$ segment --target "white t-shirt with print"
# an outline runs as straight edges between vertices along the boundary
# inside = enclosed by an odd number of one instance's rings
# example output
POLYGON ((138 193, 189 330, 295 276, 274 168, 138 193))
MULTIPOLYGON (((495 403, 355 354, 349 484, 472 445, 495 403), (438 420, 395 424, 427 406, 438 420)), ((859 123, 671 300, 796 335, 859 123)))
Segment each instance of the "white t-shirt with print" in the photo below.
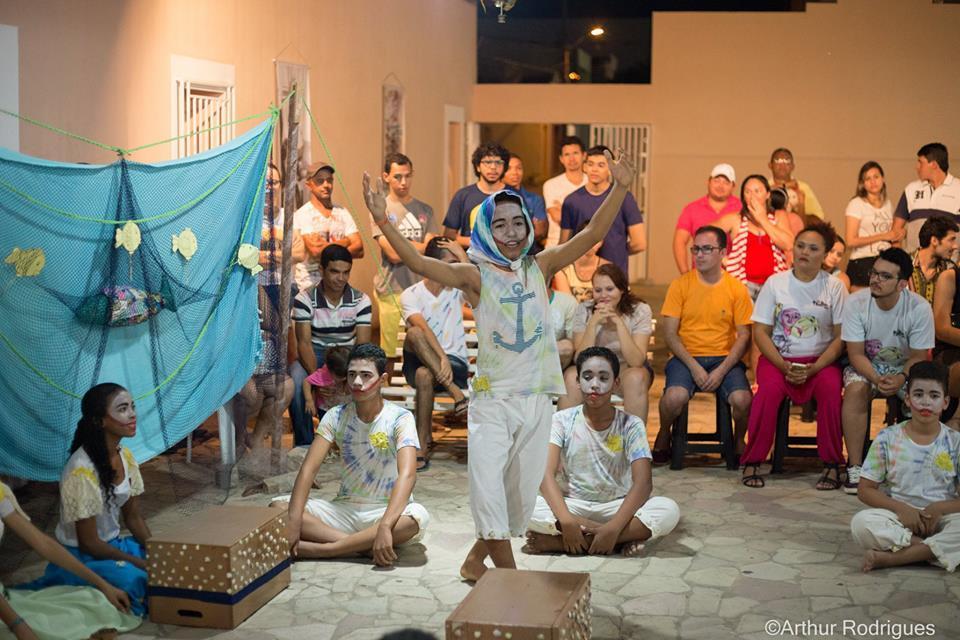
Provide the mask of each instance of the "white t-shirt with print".
POLYGON ((120 514, 122 508, 130 498, 142 494, 144 487, 138 465, 129 449, 122 447, 120 452, 124 470, 124 480, 114 487, 113 497, 106 502, 95 466, 85 450, 81 447, 71 455, 61 475, 60 484, 60 517, 55 534, 58 541, 65 546, 77 547, 78 543, 75 522, 95 516, 98 535, 102 541, 109 542, 120 535, 120 514))
POLYGON ((861 477, 880 483, 880 489, 896 500, 921 509, 934 502, 957 499, 960 474, 960 434, 941 423, 939 435, 930 445, 916 444, 903 429, 904 423, 884 427, 873 442, 862 466, 861 477))
POLYGON ((595 502, 606 502, 624 497, 632 485, 631 465, 636 460, 651 457, 644 424, 641 419, 617 409, 613 421, 606 429, 599 431, 589 427, 583 414, 583 405, 555 412, 552 421, 550 443, 561 449, 561 458, 568 488, 568 497, 595 502))
POLYGON ((356 413, 356 403, 350 402, 333 408, 324 415, 316 430, 316 435, 338 445, 343 463, 340 489, 335 500, 361 503, 388 504, 390 495, 398 476, 397 453, 403 447, 420 448, 414 417, 411 412, 389 401, 384 401, 383 408, 371 423, 363 422, 356 413))
POLYGON ((753 322, 773 326, 772 341, 783 357, 800 357, 819 356, 833 340, 833 326, 842 323, 844 306, 847 294, 843 283, 821 270, 810 282, 803 282, 795 277, 792 269, 771 276, 763 286, 754 305, 753 322))
MULTIPOLYGON (((347 209, 334 205, 330 217, 326 216, 309 201, 294 213, 293 227, 295 231, 301 235, 316 233, 320 234, 325 242, 340 240, 358 232, 358 227, 347 209)), ((295 276, 297 284, 301 291, 308 291, 319 283, 321 276, 320 271, 319 256, 316 260, 309 258, 295 265, 295 276)))
POLYGON ((934 348, 935 339, 934 323, 931 305, 918 294, 907 290, 901 291, 897 303, 892 309, 885 311, 879 308, 872 297, 869 289, 862 289, 848 296, 843 314, 842 339, 846 342, 863 342, 865 352, 876 370, 884 375, 891 371, 901 371, 910 354, 910 349, 922 350, 934 348))
MULTIPOLYGON (((858 237, 867 237, 888 232, 892 228, 893 218, 893 206, 889 199, 885 200, 880 208, 875 207, 862 197, 853 197, 846 207, 845 216, 860 220, 858 237)), ((876 256, 883 250, 889 247, 890 243, 886 241, 878 241, 870 244, 855 248, 851 251, 850 260, 876 256)))
POLYGON ((406 289, 400 296, 400 302, 403 320, 407 321, 412 315, 419 314, 423 316, 427 324, 436 337, 445 354, 457 356, 466 362, 467 354, 462 307, 465 300, 464 294, 458 289, 446 286, 436 297, 428 290, 425 282, 421 281, 406 289))

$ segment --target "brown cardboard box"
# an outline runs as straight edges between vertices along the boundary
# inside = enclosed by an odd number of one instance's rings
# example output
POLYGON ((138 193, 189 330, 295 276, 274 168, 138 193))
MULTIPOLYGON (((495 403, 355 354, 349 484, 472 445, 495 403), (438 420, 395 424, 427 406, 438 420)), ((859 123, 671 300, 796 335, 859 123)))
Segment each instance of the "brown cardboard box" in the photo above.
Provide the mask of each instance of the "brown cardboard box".
POLYGON ((235 506, 212 507, 190 518, 185 525, 156 533, 147 542, 148 589, 150 620, 157 623, 232 629, 290 584, 290 559, 286 532, 287 511, 278 509, 235 506))
POLYGON ((572 573, 525 571, 510 569, 491 569, 484 574, 469 594, 446 620, 445 640, 585 640, 591 638, 590 576, 585 573, 572 573))

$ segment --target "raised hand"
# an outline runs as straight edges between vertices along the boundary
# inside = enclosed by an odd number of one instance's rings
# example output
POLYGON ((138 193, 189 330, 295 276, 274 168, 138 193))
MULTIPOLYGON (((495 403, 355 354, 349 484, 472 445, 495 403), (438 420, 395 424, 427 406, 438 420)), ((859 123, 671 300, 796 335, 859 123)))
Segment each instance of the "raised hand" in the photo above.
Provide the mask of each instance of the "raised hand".
POLYGON ((382 178, 377 177, 375 184, 367 172, 364 172, 362 181, 364 198, 367 207, 377 224, 383 224, 387 219, 387 215, 386 190, 382 178))
POLYGON ((444 237, 439 237, 437 243, 441 248, 450 251, 461 263, 465 263, 469 262, 468 256, 459 243, 452 239, 444 237))
POLYGON ((611 174, 616 183, 629 187, 633 183, 636 174, 636 170, 629 159, 627 158, 622 149, 617 149, 618 156, 615 161, 609 152, 605 152, 608 164, 610 168, 611 174))

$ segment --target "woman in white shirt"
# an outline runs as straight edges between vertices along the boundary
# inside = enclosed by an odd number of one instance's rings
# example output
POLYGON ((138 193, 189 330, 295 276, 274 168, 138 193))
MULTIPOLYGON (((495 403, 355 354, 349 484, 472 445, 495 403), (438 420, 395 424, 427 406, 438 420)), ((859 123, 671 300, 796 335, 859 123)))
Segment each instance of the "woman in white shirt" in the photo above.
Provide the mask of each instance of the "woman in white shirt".
MULTIPOLYGON (((57 539, 73 555, 94 572, 129 595, 132 613, 142 616, 145 612, 147 577, 145 561, 145 543, 151 534, 140 512, 138 496, 145 490, 139 468, 130 450, 120 444, 123 438, 135 436, 136 430, 136 410, 130 392, 115 383, 101 383, 90 389, 81 400, 81 417, 70 449, 71 453, 60 479, 60 517, 56 532, 57 539), (120 537, 120 515, 133 537, 120 537)), ((86 582, 51 564, 40 579, 30 584, 30 588, 64 585, 82 585, 86 582)))
POLYGON ((846 272, 849 278, 852 291, 869 286, 869 272, 878 254, 883 250, 900 241, 905 236, 905 228, 898 231, 892 229, 893 215, 893 207, 887 196, 884 173, 882 168, 876 161, 868 161, 859 170, 856 194, 848 204, 845 212, 846 222, 845 241, 851 253, 846 272))

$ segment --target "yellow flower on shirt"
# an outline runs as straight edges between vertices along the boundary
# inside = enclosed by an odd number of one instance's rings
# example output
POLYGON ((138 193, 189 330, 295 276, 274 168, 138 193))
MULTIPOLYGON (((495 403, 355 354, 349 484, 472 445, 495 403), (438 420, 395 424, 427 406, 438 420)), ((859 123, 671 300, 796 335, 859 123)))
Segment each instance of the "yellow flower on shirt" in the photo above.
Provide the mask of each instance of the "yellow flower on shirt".
POLYGON ((950 454, 946 451, 941 451, 935 458, 934 463, 937 467, 945 471, 949 472, 953 470, 953 463, 951 459, 950 454))
POLYGON ((620 435, 610 435, 606 440, 605 444, 608 449, 612 452, 618 452, 622 451, 623 447, 622 443, 622 439, 620 435))
POLYGON ((371 446, 380 451, 386 451, 389 447, 389 440, 387 434, 383 432, 375 432, 370 435, 369 439, 371 446))
POLYGON ((490 391, 490 385, 489 378, 485 375, 482 375, 473 377, 472 384, 473 390, 478 393, 490 391))

